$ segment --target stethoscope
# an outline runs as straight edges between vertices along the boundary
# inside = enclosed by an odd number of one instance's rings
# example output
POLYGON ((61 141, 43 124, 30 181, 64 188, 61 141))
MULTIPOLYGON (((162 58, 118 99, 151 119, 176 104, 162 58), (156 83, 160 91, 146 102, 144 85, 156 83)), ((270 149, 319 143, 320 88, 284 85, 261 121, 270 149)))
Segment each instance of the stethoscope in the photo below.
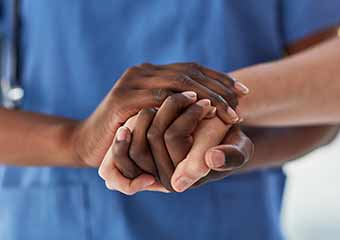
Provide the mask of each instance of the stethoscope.
POLYGON ((10 33, 9 35, 2 44, 3 49, 2 54, 2 67, 0 84, 2 95, 2 105, 7 108, 14 109, 19 108, 24 95, 24 90, 22 86, 21 79, 21 61, 21 45, 20 47, 21 39, 20 4, 20 0, 10 0, 11 7, 10 26, 10 33))

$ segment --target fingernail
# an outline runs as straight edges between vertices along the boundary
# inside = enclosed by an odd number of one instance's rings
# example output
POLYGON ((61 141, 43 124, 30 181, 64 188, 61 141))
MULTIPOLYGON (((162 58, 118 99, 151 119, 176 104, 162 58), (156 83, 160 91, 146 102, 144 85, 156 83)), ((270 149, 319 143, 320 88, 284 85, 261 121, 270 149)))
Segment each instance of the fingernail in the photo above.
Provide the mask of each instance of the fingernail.
POLYGON ((226 161, 225 155, 222 151, 218 150, 212 150, 208 152, 208 155, 209 167, 214 168, 220 168, 224 166, 226 161))
POLYGON ((195 92, 191 91, 185 91, 187 92, 183 92, 181 93, 190 99, 196 99, 197 98, 197 94, 195 92))
POLYGON ((193 183, 194 183, 192 179, 188 178, 189 177, 181 176, 183 177, 179 177, 176 181, 175 180, 174 187, 178 192, 182 192, 189 188, 193 183))
POLYGON ((124 127, 120 127, 117 132, 117 140, 119 141, 123 141, 127 140, 128 132, 126 128, 124 127))
POLYGON ((244 94, 248 94, 249 92, 248 86, 247 88, 244 84, 241 84, 243 83, 237 81, 234 86, 235 88, 236 89, 243 93, 244 94))
POLYGON ((227 112, 231 118, 233 122, 237 122, 239 119, 239 118, 236 112, 230 107, 228 107, 227 112))
POLYGON ((203 99, 199 101, 198 100, 197 104, 204 107, 205 106, 210 106, 211 105, 211 101, 208 99, 203 99))

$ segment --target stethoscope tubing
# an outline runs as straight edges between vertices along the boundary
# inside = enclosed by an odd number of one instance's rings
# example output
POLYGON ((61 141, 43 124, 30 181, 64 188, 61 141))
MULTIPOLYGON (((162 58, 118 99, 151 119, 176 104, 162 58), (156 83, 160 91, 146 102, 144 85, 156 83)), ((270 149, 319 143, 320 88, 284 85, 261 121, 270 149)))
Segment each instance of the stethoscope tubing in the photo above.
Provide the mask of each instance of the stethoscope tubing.
POLYGON ((2 59, 4 60, 2 68, 3 68, 1 79, 1 84, 3 99, 3 106, 9 108, 19 108, 22 100, 24 91, 22 86, 21 77, 21 29, 20 6, 20 0, 11 0, 10 32, 9 37, 5 40, 9 41, 4 43, 5 47, 4 47, 2 59))

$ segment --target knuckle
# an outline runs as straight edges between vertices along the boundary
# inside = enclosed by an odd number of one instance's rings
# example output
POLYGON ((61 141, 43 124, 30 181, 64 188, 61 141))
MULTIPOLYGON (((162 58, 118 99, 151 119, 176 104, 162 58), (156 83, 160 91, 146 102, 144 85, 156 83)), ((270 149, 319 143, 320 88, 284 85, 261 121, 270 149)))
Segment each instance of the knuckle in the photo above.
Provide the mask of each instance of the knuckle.
POLYGON ((138 67, 143 68, 152 68, 155 66, 153 64, 146 62, 138 65, 137 64, 138 67))
POLYGON ((101 178, 105 180, 106 179, 108 178, 108 173, 107 169, 103 168, 105 167, 100 167, 98 170, 98 174, 101 178))
POLYGON ((196 63, 191 63, 188 65, 188 69, 187 69, 190 76, 200 79, 203 79, 203 75, 200 70, 200 65, 196 63))
POLYGON ((187 146, 188 148, 189 149, 190 149, 194 141, 194 138, 192 136, 188 136, 184 138, 183 138, 181 142, 182 147, 183 146, 187 146))
POLYGON ((177 128, 173 127, 172 127, 167 130, 166 131, 164 135, 164 138, 166 142, 172 142, 178 140, 176 139, 181 139, 183 137, 181 133, 181 130, 180 132, 177 128))
POLYGON ((148 155, 146 151, 143 147, 137 146, 139 147, 135 147, 130 149, 130 153, 129 153, 131 158, 136 161, 143 161, 147 158, 147 154, 148 155))
POLYGON ((202 115, 204 111, 204 107, 203 107, 199 105, 196 104, 194 105, 190 108, 189 107, 187 116, 191 119, 192 119, 193 123, 195 120, 199 120, 197 119, 202 115))
POLYGON ((215 93, 212 93, 210 96, 211 100, 216 104, 220 104, 221 106, 221 104, 225 106, 228 106, 228 104, 224 98, 220 95, 215 93))
POLYGON ((132 159, 136 162, 136 164, 140 165, 140 166, 143 170, 147 170, 145 168, 148 162, 150 162, 150 160, 152 161, 147 153, 142 153, 139 155, 132 159))
POLYGON ((171 95, 166 98, 166 101, 169 103, 176 103, 178 100, 178 94, 173 94, 175 95, 171 95))
POLYGON ((234 86, 237 81, 236 79, 227 74, 223 74, 222 72, 221 77, 222 75, 222 80, 223 80, 229 83, 234 86))
POLYGON ((137 192, 135 191, 130 187, 132 186, 120 186, 120 192, 121 192, 126 195, 130 196, 135 194, 137 192))
POLYGON ((185 98, 180 94, 174 94, 169 96, 168 96, 165 101, 169 104, 173 105, 177 105, 183 103, 181 102, 185 101, 185 98))
POLYGON ((191 102, 191 100, 183 95, 184 94, 177 93, 179 94, 175 94, 171 95, 165 100, 169 105, 176 106, 177 109, 181 109, 186 106, 187 106, 187 104, 191 102))
POLYGON ((147 109, 142 109, 139 113, 140 117, 142 117, 153 116, 156 112, 157 111, 153 108, 145 108, 147 109))
POLYGON ((127 70, 125 72, 126 75, 134 75, 138 73, 140 69, 139 68, 138 66, 134 66, 127 68, 127 70))
POLYGON ((178 86, 179 87, 187 86, 191 86, 192 80, 190 77, 183 73, 179 73, 176 77, 175 79, 178 86))
POLYGON ((190 62, 188 63, 187 64, 187 65, 189 68, 197 70, 200 69, 200 65, 198 63, 194 62, 190 62))
POLYGON ((126 195, 131 196, 135 194, 136 192, 130 190, 124 191, 122 190, 121 192, 126 195))
POLYGON ((152 95, 156 102, 160 103, 159 104, 163 103, 163 101, 172 93, 169 90, 165 89, 151 89, 151 91, 152 95))
POLYGON ((114 186, 111 182, 107 181, 105 183, 106 188, 110 190, 116 190, 114 186))
POLYGON ((139 65, 137 65, 141 73, 142 73, 147 76, 152 76, 153 71, 157 70, 157 67, 154 65, 150 63, 143 63, 139 65))
POLYGON ((153 162, 152 159, 151 155, 149 154, 145 151, 144 151, 140 154, 139 158, 139 162, 144 163, 150 162, 150 159, 152 163, 153 162))
POLYGON ((117 168, 119 169, 123 176, 129 179, 133 179, 139 175, 140 174, 139 169, 135 168, 137 167, 126 165, 128 164, 120 163, 122 164, 117 164, 117 168))
POLYGON ((154 126, 151 126, 147 133, 147 139, 152 142, 159 139, 162 135, 162 134, 159 128, 154 126))

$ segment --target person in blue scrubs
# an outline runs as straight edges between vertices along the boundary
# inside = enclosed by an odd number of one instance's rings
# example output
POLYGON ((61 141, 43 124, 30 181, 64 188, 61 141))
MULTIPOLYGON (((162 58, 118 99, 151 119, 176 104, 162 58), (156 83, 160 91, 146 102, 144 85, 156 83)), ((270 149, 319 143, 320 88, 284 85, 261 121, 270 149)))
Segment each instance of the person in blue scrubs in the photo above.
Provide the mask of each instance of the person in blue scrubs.
MULTIPOLYGON (((125 1, 69 1, 23 0, 20 8, 21 24, 21 79, 25 93, 21 106, 22 112, 0 109, 0 161, 3 165, 0 169, 0 239, 185 239, 284 239, 280 224, 280 215, 285 176, 280 167, 262 168, 250 172, 232 176, 182 193, 171 193, 143 192, 130 196, 106 189, 98 174, 99 162, 113 136, 107 136, 107 129, 117 129, 122 119, 118 119, 115 128, 108 124, 109 113, 131 107, 131 97, 137 102, 140 91, 131 91, 124 95, 111 87, 127 82, 126 75, 121 76, 129 67, 145 62, 164 64, 180 62, 195 62, 220 72, 230 73, 241 80, 255 77, 254 70, 247 73, 237 70, 265 62, 275 62, 289 53, 293 54, 301 50, 301 40, 335 26, 340 22, 340 0, 321 2, 317 0, 215 1, 125 1), (19 164, 21 158, 27 164, 19 164), (30 165, 25 167, 12 165, 30 165)), ((258 148, 254 158, 257 162, 270 156, 274 159, 288 161, 328 142, 334 134, 336 126, 321 126, 274 130, 263 130, 252 139, 258 148), (275 143, 273 137, 287 140, 298 148, 286 153, 283 147, 271 147, 268 155, 268 143, 275 143), (301 147, 294 139, 301 140, 301 136, 308 136, 308 142, 301 147)), ((10 38, 10 0, 3 0, 1 4, 1 28, 6 38, 10 38)), ((308 46, 319 43, 323 38, 309 42, 308 46)), ((256 93, 256 85, 249 88, 256 93)), ((277 76, 273 81, 281 81, 277 76)), ((130 71, 128 76, 135 77, 130 71)), ((294 60, 294 66, 300 61, 294 60)))

